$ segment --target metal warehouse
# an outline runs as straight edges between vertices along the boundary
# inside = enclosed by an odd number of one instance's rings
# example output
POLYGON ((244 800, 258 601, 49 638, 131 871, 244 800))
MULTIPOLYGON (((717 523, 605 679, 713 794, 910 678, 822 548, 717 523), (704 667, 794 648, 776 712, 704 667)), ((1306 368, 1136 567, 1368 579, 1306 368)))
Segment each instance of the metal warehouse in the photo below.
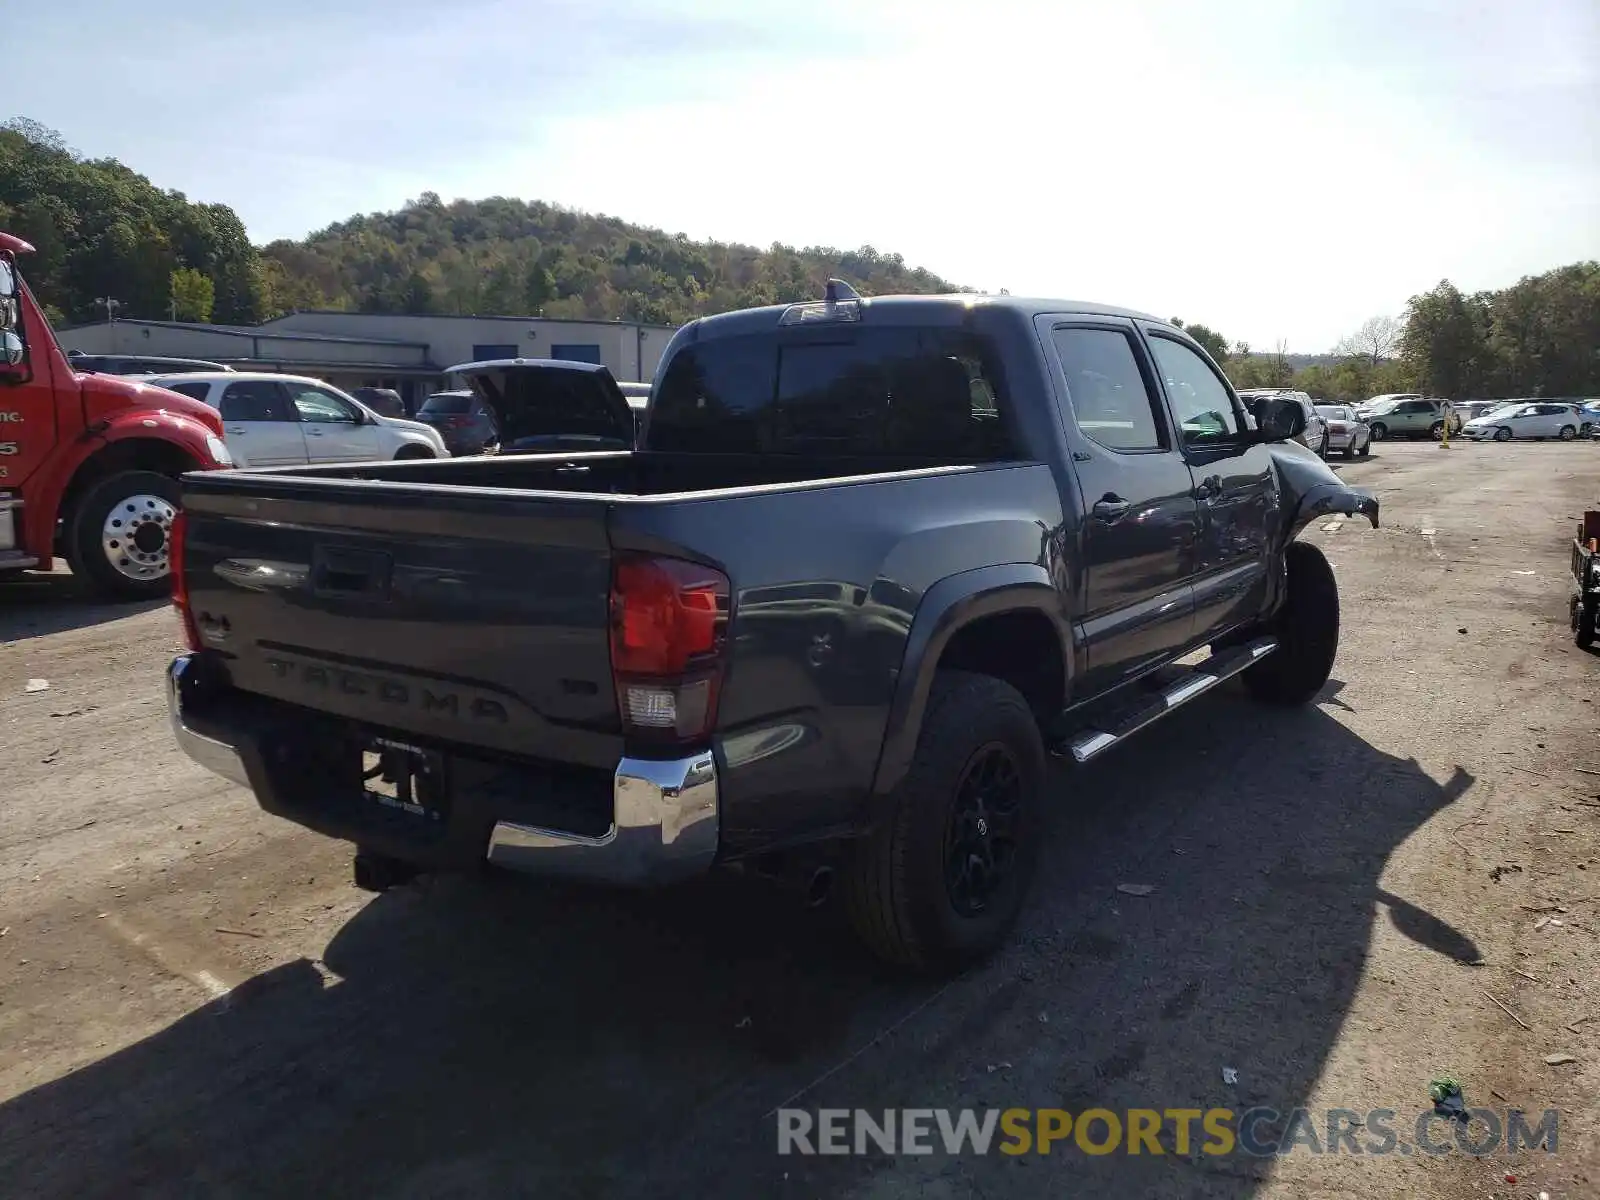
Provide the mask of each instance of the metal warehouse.
POLYGON ((314 376, 343 389, 364 386, 395 388, 411 406, 433 391, 447 389, 457 382, 447 374, 447 367, 474 360, 517 357, 566 359, 604 364, 619 381, 650 381, 674 327, 615 321, 563 321, 529 317, 493 317, 356 313, 339 311, 294 312, 254 326, 230 326, 121 318, 59 331, 62 348, 95 354, 119 354, 203 358, 243 369, 279 371, 314 376))

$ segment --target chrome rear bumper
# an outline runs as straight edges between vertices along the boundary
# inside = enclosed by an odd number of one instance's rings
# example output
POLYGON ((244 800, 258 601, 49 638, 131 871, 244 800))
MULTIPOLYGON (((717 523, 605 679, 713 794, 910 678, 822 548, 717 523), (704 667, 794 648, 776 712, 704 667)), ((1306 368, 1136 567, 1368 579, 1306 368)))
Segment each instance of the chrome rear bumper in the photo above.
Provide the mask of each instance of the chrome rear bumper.
POLYGON ((695 875, 709 868, 716 855, 718 840, 718 780, 713 754, 706 752, 686 758, 667 761, 622 759, 613 777, 613 822, 606 834, 594 838, 504 821, 495 824, 487 852, 489 862, 515 870, 624 884, 663 882, 695 875))
MULTIPOLYGON (((708 750, 675 760, 621 759, 612 776, 612 820, 605 834, 593 836, 506 820, 472 796, 455 796, 448 818, 460 840, 473 839, 472 857, 520 872, 626 885, 665 883, 704 873, 714 862, 719 844, 719 784, 715 756, 708 750), (486 847, 481 829, 490 827, 486 847)), ((183 654, 169 665, 166 682, 170 722, 179 747, 195 762, 216 774, 253 791, 264 809, 311 828, 362 844, 367 831, 296 811, 286 796, 273 795, 258 739, 246 722, 231 722, 207 706, 202 715, 185 712, 185 699, 195 691, 196 660, 183 654), (246 762, 256 764, 261 781, 254 780, 246 762)), ((405 858, 404 848, 388 852, 405 858)))

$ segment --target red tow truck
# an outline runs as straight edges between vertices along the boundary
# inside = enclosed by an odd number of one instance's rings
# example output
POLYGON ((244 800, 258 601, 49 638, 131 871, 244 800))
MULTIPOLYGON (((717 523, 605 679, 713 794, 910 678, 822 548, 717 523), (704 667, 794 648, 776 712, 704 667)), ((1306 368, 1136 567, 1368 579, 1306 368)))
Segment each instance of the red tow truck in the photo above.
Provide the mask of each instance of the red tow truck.
POLYGON ((180 394, 119 377, 75 371, 21 275, 16 259, 34 248, 20 239, 0 230, 0 579, 17 570, 48 570, 58 555, 98 594, 121 600, 164 596, 169 588, 169 533, 179 500, 178 478, 183 472, 232 467, 218 414, 204 404, 180 394))

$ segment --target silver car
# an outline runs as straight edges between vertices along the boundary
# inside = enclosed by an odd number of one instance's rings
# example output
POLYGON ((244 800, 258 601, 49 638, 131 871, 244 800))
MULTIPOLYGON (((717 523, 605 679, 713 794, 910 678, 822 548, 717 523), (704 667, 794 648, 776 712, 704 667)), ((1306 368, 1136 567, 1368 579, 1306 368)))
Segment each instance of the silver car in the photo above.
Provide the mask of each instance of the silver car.
POLYGON ((1371 448, 1371 430, 1369 425, 1357 416, 1354 408, 1346 405, 1317 405, 1316 410, 1326 423, 1328 451, 1341 451, 1345 458, 1352 458, 1357 455, 1368 456, 1371 448))

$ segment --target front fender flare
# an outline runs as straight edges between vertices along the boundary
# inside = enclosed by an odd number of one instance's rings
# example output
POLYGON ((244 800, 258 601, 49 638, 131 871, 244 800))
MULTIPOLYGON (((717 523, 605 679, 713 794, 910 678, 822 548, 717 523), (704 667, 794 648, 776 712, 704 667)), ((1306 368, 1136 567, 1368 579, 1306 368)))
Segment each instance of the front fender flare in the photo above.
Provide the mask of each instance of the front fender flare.
POLYGON ((907 640, 872 788, 874 796, 888 795, 899 783, 912 763, 928 697, 941 655, 955 633, 978 619, 1019 610, 1035 610, 1048 618, 1056 629, 1069 688, 1072 668, 1070 623, 1063 616, 1060 596, 1044 567, 1034 563, 991 565, 945 577, 927 589, 917 607, 907 640))
POLYGON ((1374 529, 1379 528, 1379 502, 1369 491, 1349 487, 1341 481, 1317 483, 1295 498, 1289 510, 1287 537, 1291 539, 1315 519, 1331 513, 1341 513, 1349 517, 1361 516, 1367 518, 1374 529))

